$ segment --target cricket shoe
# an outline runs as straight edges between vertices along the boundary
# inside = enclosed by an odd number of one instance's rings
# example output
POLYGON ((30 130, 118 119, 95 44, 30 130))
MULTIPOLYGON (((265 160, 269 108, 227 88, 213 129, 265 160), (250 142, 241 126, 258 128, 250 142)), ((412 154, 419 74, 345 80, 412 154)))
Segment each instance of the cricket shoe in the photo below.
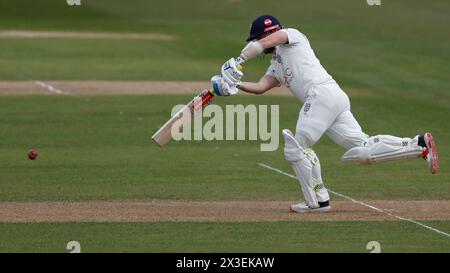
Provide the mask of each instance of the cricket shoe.
POLYGON ((426 146, 426 147, 422 153, 422 156, 426 161, 429 166, 431 173, 433 174, 437 173, 437 172, 439 168, 439 157, 435 142, 433 137, 431 133, 428 132, 424 134, 424 139, 426 146))
POLYGON ((319 207, 317 208, 313 208, 309 206, 305 203, 304 202, 296 204, 291 205, 290 208, 291 211, 300 213, 311 212, 326 212, 331 210, 331 206, 329 205, 329 201, 324 201, 326 202, 319 202, 319 207))

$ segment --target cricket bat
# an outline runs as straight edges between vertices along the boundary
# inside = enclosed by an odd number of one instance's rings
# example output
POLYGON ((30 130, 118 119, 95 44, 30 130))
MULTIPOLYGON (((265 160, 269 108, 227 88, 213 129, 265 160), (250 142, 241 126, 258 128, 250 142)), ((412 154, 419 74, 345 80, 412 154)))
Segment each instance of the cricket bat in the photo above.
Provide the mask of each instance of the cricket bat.
POLYGON ((155 142, 162 147, 169 142, 172 138, 172 128, 177 122, 177 125, 182 126, 187 123, 193 118, 195 113, 197 113, 200 108, 204 109, 207 105, 211 103, 213 99, 215 94, 213 88, 209 89, 206 89, 202 91, 195 97, 189 103, 183 107, 164 124, 152 137, 155 142))
MULTIPOLYGON (((195 113, 201 112, 196 110, 203 109, 212 102, 215 95, 214 89, 210 88, 202 91, 167 121, 152 137, 155 142, 162 147, 168 143, 172 138, 172 129, 174 125, 181 126, 191 121, 195 113)), ((239 69, 242 69, 241 65, 245 62, 241 57, 237 57, 236 61, 239 65, 239 69)))

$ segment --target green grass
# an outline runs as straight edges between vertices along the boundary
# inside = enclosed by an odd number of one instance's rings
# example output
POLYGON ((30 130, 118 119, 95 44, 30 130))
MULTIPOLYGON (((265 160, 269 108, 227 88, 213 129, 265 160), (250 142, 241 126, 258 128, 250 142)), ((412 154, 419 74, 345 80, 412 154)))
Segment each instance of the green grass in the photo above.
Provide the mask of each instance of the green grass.
MULTIPOLYGON (((40 0, 18 0, 0 2, 0 29, 79 31, 147 32, 171 34, 176 37, 176 41, 148 41, 69 39, 32 39, 0 38, 0 80, 13 80, 38 79, 46 80, 67 79, 144 80, 208 80, 210 76, 216 74, 221 64, 227 59, 238 54, 245 44, 249 24, 257 15, 270 12, 279 17, 285 26, 298 28, 308 36, 315 51, 321 61, 342 86, 368 90, 388 96, 394 93, 425 99, 432 97, 439 101, 449 99, 450 84, 449 75, 450 22, 450 2, 443 0, 423 1, 417 0, 387 1, 377 7, 368 6, 365 1, 357 0, 340 1, 328 0, 284 0, 273 2, 254 0, 236 2, 221 0, 206 0, 186 1, 182 0, 160 1, 137 0, 130 3, 118 0, 85 0, 80 7, 68 7, 64 1, 40 0)), ((262 61, 254 61, 245 66, 246 80, 257 80, 266 69, 269 57, 262 61)))
MULTIPOLYGON (((95 97, 45 96, 3 97, 0 101, 0 172, 0 201, 23 200, 90 200, 133 199, 246 200, 294 200, 300 198, 298 183, 294 180, 257 166, 258 161, 291 172, 290 166, 284 159, 282 137, 279 150, 272 152, 260 152, 260 141, 192 141, 172 142, 162 149, 153 143, 150 137, 169 116, 173 105, 187 102, 191 96, 117 96, 95 97), (37 149, 40 154, 36 161, 27 160, 26 153, 32 148, 37 149)), ((366 97, 354 96, 352 111, 369 134, 387 133, 402 136, 411 136, 429 129, 435 133, 441 154, 441 172, 437 175, 430 175, 424 161, 414 160, 368 166, 348 165, 340 162, 340 156, 346 151, 324 137, 315 147, 322 163, 323 175, 326 185, 332 189, 362 199, 412 199, 416 200, 445 199, 450 195, 450 179, 448 171, 450 147, 444 136, 450 135, 449 129, 445 126, 446 108, 436 106, 425 115, 410 115, 420 112, 426 102, 409 99, 366 97)), ((215 99, 220 104, 280 104, 280 128, 294 128, 300 104, 290 97, 239 97, 215 99)))
MULTIPOLYGON (((401 222, 281 222, 277 223, 269 222, 226 223, 222 222, 210 223, 178 223, 162 222, 160 223, 34 223, 20 224, 0 223, 0 230, 1 238, 0 252, 68 252, 65 245, 70 241, 74 240, 80 243, 82 252, 364 252, 370 252, 366 248, 367 243, 371 241, 379 241, 382 252, 450 252, 450 240, 440 235, 409 223, 401 222)), ((432 225, 436 224, 450 231, 450 221, 427 223, 432 225)))

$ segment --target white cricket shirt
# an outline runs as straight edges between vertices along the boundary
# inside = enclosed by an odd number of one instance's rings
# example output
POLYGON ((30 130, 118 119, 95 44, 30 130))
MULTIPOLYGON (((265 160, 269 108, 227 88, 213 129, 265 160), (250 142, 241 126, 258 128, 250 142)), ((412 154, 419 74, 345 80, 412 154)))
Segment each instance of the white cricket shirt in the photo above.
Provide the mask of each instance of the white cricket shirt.
POLYGON ((288 44, 278 45, 271 60, 271 64, 266 73, 274 77, 282 84, 288 87, 295 96, 304 102, 309 90, 313 87, 320 84, 332 81, 334 82, 333 78, 329 75, 315 55, 306 36, 296 29, 290 28, 280 30, 287 34, 288 38, 288 44))

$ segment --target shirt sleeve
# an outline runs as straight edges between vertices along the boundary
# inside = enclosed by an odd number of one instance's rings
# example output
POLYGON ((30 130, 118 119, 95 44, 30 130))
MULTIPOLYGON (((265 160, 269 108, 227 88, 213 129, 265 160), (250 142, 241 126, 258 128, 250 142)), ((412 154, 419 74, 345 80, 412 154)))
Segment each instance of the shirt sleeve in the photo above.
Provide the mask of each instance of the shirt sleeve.
POLYGON ((282 79, 277 68, 277 66, 272 63, 267 70, 265 74, 273 77, 277 80, 279 84, 278 86, 281 86, 282 84, 282 79))
POLYGON ((288 36, 288 43, 289 45, 293 45, 301 42, 304 38, 304 37, 297 29, 289 28, 285 28, 287 29, 283 29, 279 30, 283 32, 288 36))

